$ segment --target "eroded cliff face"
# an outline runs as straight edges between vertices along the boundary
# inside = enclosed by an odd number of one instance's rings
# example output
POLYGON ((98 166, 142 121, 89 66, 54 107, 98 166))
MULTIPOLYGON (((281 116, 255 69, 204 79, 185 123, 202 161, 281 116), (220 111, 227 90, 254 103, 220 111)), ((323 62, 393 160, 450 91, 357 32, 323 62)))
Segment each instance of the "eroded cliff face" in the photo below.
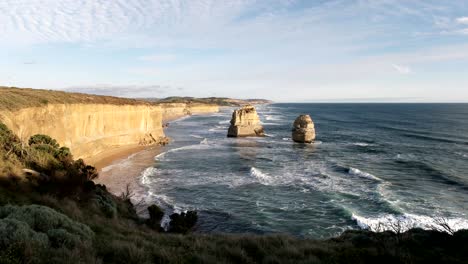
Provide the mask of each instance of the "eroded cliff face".
POLYGON ((238 137, 261 136, 259 137, 265 136, 264 130, 262 126, 258 115, 254 106, 250 105, 246 105, 241 108, 234 111, 232 115, 231 124, 228 130, 227 137, 238 137))
POLYGON ((34 134, 46 134, 57 140, 61 146, 69 147, 76 158, 82 158, 86 160, 99 154, 111 149, 126 146, 132 146, 156 144, 167 142, 163 129, 163 120, 178 118, 191 113, 199 113, 218 112, 218 105, 193 105, 181 104, 151 105, 147 104, 137 105, 91 104, 50 104, 39 107, 32 107, 11 111, 0 111, 0 120, 11 129, 25 142, 34 134))
POLYGON ((162 103, 158 105, 160 105, 162 110, 162 117, 164 122, 168 121, 179 118, 179 117, 187 115, 196 114, 211 113, 219 111, 219 105, 205 104, 189 103, 191 104, 183 103, 162 103))
POLYGON ((62 145, 70 148, 76 158, 88 158, 114 147, 129 145, 143 145, 156 143, 164 137, 162 126, 162 114, 160 106, 140 105, 120 105, 98 104, 56 104, 22 109, 11 112, 6 111, 0 112, 0 119, 22 139, 26 141, 33 134, 45 134, 54 138, 62 145))
POLYGON ((312 143, 315 139, 316 135, 315 133, 315 129, 313 121, 309 115, 307 115, 303 114, 296 118, 295 122, 293 124, 292 137, 293 141, 300 143, 312 143))

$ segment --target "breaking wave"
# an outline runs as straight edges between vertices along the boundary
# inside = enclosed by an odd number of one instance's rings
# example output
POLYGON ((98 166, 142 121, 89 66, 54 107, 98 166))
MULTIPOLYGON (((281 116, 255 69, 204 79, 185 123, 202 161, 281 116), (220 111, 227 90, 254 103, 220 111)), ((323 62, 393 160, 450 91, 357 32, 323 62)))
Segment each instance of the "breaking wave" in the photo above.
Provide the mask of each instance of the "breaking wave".
POLYGON ((349 174, 364 178, 377 181, 382 182, 382 179, 378 178, 378 177, 366 172, 364 172, 358 169, 351 167, 350 167, 348 172, 349 174))
POLYGON ((150 167, 146 169, 141 173, 140 180, 141 184, 146 185, 150 183, 150 176, 155 174, 157 170, 157 169, 153 167, 150 167))
POLYGON ((420 228, 428 230, 436 230, 448 232, 452 231, 456 231, 464 229, 468 229, 468 220, 460 218, 454 218, 432 217, 406 213, 399 215, 388 214, 375 217, 364 217, 356 214, 352 214, 352 218, 360 228, 376 232, 390 231, 399 232, 404 232, 413 228, 420 228))
POLYGON ((250 170, 250 175, 254 177, 258 180, 258 182, 264 185, 272 185, 275 183, 273 178, 269 175, 265 173, 254 167, 253 166, 250 170))

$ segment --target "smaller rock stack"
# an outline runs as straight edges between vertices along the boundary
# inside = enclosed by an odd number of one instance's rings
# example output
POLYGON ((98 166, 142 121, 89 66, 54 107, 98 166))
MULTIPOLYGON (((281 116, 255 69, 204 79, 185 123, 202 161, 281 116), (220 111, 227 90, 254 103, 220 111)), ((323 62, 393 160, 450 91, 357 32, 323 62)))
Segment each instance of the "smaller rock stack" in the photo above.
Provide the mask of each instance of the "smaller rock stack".
POLYGON ((243 137, 256 136, 260 137, 265 136, 264 131, 257 113, 255 107, 251 105, 246 105, 239 109, 234 111, 232 115, 231 124, 228 131, 228 137, 243 137))
POLYGON ((309 115, 301 115, 295 119, 293 126, 292 135, 293 142, 294 141, 300 143, 312 143, 315 139, 316 136, 315 133, 314 123, 309 115))

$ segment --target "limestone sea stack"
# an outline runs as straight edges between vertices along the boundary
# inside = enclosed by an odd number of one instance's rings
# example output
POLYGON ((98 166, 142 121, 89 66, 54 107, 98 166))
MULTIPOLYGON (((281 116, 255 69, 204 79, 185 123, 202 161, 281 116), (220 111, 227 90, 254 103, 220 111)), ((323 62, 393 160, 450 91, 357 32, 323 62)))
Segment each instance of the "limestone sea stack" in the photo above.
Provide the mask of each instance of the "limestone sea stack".
POLYGON ((262 126, 256 110, 254 106, 250 105, 246 105, 239 109, 234 111, 232 115, 231 124, 228 131, 228 137, 243 137, 256 136, 260 137, 265 136, 263 127, 262 126))
POLYGON ((309 115, 301 115, 295 119, 293 126, 292 135, 293 142, 294 141, 300 143, 312 143, 315 139, 316 136, 315 133, 314 123, 309 115))

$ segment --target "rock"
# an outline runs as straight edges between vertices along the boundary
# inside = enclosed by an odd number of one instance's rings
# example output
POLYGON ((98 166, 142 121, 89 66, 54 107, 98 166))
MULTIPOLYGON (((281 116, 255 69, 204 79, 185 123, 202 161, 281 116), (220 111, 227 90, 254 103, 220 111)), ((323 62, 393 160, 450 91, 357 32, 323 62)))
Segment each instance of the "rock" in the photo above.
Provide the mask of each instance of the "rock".
POLYGON ((265 136, 263 127, 260 123, 260 120, 256 111, 255 107, 251 105, 246 105, 239 109, 234 111, 231 120, 231 124, 228 131, 228 137, 239 137, 258 136, 260 137, 265 136))
POLYGON ((315 139, 316 136, 315 133, 314 123, 309 115, 301 115, 295 119, 293 126, 292 135, 292 137, 293 141, 301 143, 312 143, 315 139))

